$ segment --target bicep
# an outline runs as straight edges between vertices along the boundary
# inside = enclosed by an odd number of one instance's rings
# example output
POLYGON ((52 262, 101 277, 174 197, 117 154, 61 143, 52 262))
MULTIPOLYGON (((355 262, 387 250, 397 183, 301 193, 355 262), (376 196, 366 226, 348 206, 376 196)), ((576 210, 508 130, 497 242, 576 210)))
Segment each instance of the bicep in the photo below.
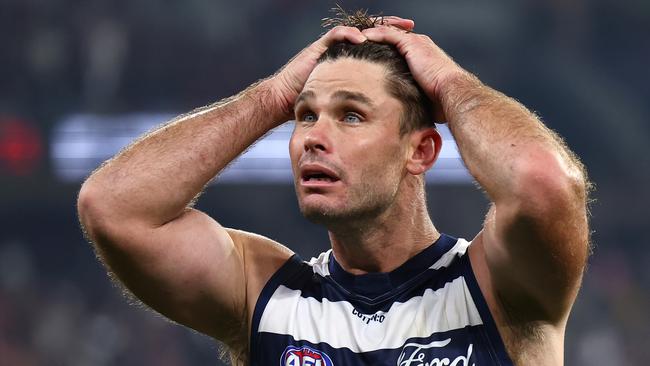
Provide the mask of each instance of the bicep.
POLYGON ((204 213, 193 209, 189 209, 176 219, 156 228, 132 224, 119 229, 110 237, 98 239, 97 247, 103 259, 118 278, 133 294, 155 310, 173 320, 219 339, 230 337, 229 330, 245 321, 246 293, 246 276, 240 243, 235 242, 223 227, 204 213), (103 245, 103 240, 112 242, 103 245))
POLYGON ((546 320, 560 319, 566 316, 577 294, 588 253, 588 230, 586 212, 583 202, 576 200, 557 200, 553 202, 508 202, 501 204, 493 204, 488 213, 482 235, 485 261, 489 270, 493 289, 498 292, 499 298, 508 302, 510 307, 517 309, 537 309, 546 320))

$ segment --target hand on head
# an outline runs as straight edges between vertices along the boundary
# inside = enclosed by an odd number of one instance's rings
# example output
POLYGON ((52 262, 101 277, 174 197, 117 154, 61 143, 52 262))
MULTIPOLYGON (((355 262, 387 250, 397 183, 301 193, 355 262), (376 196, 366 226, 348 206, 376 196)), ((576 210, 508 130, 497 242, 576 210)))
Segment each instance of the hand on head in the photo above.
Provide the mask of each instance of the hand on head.
MULTIPOLYGON (((458 65, 440 48, 428 36, 398 29, 391 24, 387 25, 364 29, 361 33, 370 41, 394 45, 405 58, 412 74, 415 79, 433 102, 439 105, 442 88, 448 80, 460 74, 466 74, 465 70, 458 65)), ((445 120, 441 110, 436 112, 436 121, 440 122, 445 120)))
MULTIPOLYGON (((394 45, 405 58, 413 77, 436 105, 440 105, 440 96, 443 85, 452 78, 467 72, 459 66, 427 36, 411 32, 415 25, 414 20, 393 16, 387 16, 376 19, 376 27, 360 30, 354 27, 340 25, 333 28, 316 41, 304 49, 284 66, 272 79, 274 83, 274 99, 281 110, 286 119, 292 118, 293 105, 319 58, 331 45, 340 42, 347 42, 358 44, 367 41, 390 44, 394 45)), ((436 115, 436 121, 441 122, 445 120, 441 108, 437 108, 436 115)))
POLYGON ((302 90, 305 83, 317 63, 318 58, 325 52, 330 45, 340 42, 349 42, 354 44, 358 44, 367 40, 366 36, 358 29, 354 27, 338 26, 329 31, 316 41, 304 49, 286 64, 272 79, 276 84, 273 89, 276 94, 275 99, 288 120, 292 117, 293 104, 302 90))
MULTIPOLYGON (((274 88, 276 102, 285 115, 288 119, 292 117, 292 112, 293 104, 298 96, 311 72, 316 65, 318 59, 321 55, 331 45, 340 42, 349 42, 355 44, 360 44, 368 39, 357 27, 341 26, 336 26, 323 35, 322 37, 304 49, 284 66, 272 79, 276 84, 274 88)), ((414 24, 413 20, 403 18, 395 16, 387 16, 375 19, 383 26, 392 26, 409 31, 413 30, 414 24)))

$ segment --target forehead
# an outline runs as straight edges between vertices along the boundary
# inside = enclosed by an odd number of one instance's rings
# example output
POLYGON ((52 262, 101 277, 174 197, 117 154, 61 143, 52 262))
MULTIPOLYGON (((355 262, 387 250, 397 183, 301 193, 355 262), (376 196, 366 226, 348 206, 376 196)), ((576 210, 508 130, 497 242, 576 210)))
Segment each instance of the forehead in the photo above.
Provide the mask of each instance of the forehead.
POLYGON ((385 66, 367 61, 348 58, 343 58, 332 61, 326 61, 319 64, 313 70, 305 84, 302 92, 309 91, 318 97, 319 95, 324 96, 331 95, 337 91, 342 90, 347 90, 353 92, 359 92, 364 94, 373 100, 378 101, 391 97, 386 90, 385 78, 387 73, 385 66))

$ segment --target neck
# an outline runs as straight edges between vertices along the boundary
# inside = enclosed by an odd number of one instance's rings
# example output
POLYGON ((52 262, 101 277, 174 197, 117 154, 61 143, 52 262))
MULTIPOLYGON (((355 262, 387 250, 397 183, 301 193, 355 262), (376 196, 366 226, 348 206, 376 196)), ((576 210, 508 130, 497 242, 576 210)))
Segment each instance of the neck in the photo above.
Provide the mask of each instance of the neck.
POLYGON ((424 189, 420 184, 419 189, 409 190, 401 190, 394 203, 384 211, 375 217, 362 219, 355 221, 348 221, 344 224, 329 227, 329 235, 334 255, 341 266, 348 272, 354 274, 364 274, 370 272, 389 272, 395 269, 433 243, 440 235, 431 221, 427 210, 424 189))

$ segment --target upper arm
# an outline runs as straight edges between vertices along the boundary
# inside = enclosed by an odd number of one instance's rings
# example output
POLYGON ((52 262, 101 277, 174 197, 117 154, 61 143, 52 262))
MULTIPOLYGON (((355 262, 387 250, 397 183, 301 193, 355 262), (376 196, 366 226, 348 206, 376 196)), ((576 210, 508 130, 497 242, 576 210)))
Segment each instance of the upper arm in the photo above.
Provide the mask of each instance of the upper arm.
POLYGON ((281 264, 282 259, 288 258, 287 250, 278 245, 269 245, 270 240, 247 233, 226 230, 206 214, 194 209, 187 209, 181 216, 159 227, 153 227, 135 222, 125 222, 113 224, 91 224, 86 227, 102 258, 118 278, 131 292, 145 303, 168 318, 226 342, 233 341, 241 337, 248 319, 249 298, 256 296, 268 278, 281 264), (265 262, 255 258, 267 256, 270 260, 265 262))
POLYGON ((577 295, 588 253, 588 242, 589 238, 586 201, 586 186, 581 177, 561 174, 551 168, 546 167, 541 169, 536 168, 531 171, 519 182, 520 186, 511 196, 493 204, 488 213, 482 232, 479 236, 485 261, 491 277, 491 288, 500 302, 507 302, 508 310, 550 321, 557 321, 565 319, 577 295))

